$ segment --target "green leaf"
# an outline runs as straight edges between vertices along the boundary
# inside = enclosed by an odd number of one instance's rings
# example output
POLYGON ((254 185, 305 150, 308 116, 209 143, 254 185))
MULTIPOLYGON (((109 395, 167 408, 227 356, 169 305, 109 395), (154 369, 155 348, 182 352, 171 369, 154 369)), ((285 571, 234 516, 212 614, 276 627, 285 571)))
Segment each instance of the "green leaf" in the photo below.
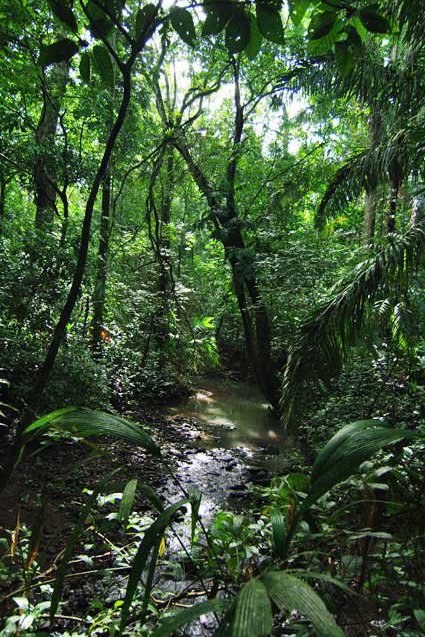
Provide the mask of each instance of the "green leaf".
POLYGON ((138 10, 136 17, 135 32, 137 40, 144 34, 146 27, 152 23, 153 19, 156 14, 157 10, 156 6, 152 4, 148 4, 138 10))
POLYGON ((260 50, 263 39, 261 34, 258 28, 257 21, 256 17, 251 13, 249 14, 250 24, 250 38, 248 44, 244 50, 249 59, 254 59, 260 50))
POLYGON ((388 21, 383 16, 378 13, 379 8, 375 3, 359 11, 359 16, 361 21, 366 29, 370 32, 375 33, 379 33, 384 34, 390 32, 390 25, 388 21))
POLYGON ((221 2, 209 3, 204 5, 207 15, 205 22, 204 22, 202 31, 203 35, 217 35, 223 30, 233 14, 233 6, 227 2, 219 1, 221 2))
POLYGON ((164 508, 161 500, 152 488, 148 485, 144 483, 139 483, 138 488, 148 499, 158 512, 162 512, 164 508))
POLYGON ((300 578, 305 579, 311 579, 325 582, 334 586, 340 589, 349 595, 356 595, 352 588, 351 588, 343 582, 325 573, 317 573, 312 571, 306 570, 301 570, 291 569, 291 572, 295 572, 300 578))
POLYGON ((243 10, 236 10, 226 29, 225 38, 226 48, 232 53, 238 53, 244 50, 249 43, 251 30, 249 18, 243 10))
POLYGON ((338 69, 342 77, 345 79, 351 74, 354 68, 354 62, 349 43, 346 40, 335 43, 335 58, 338 69))
POLYGON ((96 436, 106 435, 125 440, 125 441, 142 446, 155 455, 160 455, 160 449, 151 437, 145 432, 141 426, 124 419, 119 416, 87 409, 70 407, 55 411, 39 419, 24 429, 23 435, 29 438, 34 432, 41 433, 48 428, 54 429, 85 438, 96 436))
POLYGON ((91 65, 90 56, 88 52, 84 52, 81 56, 79 68, 81 78, 88 84, 90 82, 91 72, 91 65))
MULTIPOLYGON (((146 531, 135 556, 129 577, 124 601, 121 613, 120 630, 122 631, 126 625, 129 614, 130 607, 137 590, 138 585, 143 571, 145 567, 151 551, 154 547, 157 553, 162 536, 166 527, 176 512, 185 504, 190 501, 186 499, 178 502, 166 508, 146 531)), ((157 559, 154 554, 153 559, 157 559)), ((150 595, 150 591, 148 591, 147 595, 150 595)))
POLYGON ((312 471, 310 492, 303 504, 303 508, 314 502, 337 484, 347 479, 356 472, 361 464, 387 445, 401 440, 411 433, 402 429, 395 429, 383 426, 380 421, 369 420, 371 421, 358 421, 347 425, 337 432, 319 453, 314 463, 312 471))
POLYGON ((54 617, 57 611, 62 594, 63 586, 68 565, 80 536, 87 518, 96 501, 97 497, 112 477, 118 470, 118 469, 111 472, 101 480, 97 484, 89 498, 83 507, 77 522, 73 530, 63 555, 62 560, 58 569, 54 583, 49 614, 51 623, 53 623, 54 617))
POLYGON ((128 519, 132 509, 134 503, 135 495, 137 487, 137 479, 131 479, 127 484, 124 490, 118 514, 118 517, 125 527, 128 523, 128 519))
POLYGON ((109 53, 106 48, 102 45, 96 45, 93 49, 92 53, 93 57, 93 61, 96 69, 101 78, 106 85, 110 87, 114 87, 114 69, 111 57, 109 53))
POLYGON ((336 42, 340 40, 342 35, 341 30, 342 25, 342 21, 338 20, 333 26, 330 31, 326 35, 319 39, 310 39, 308 42, 308 54, 314 56, 320 56, 325 55, 331 52, 336 42))
POLYGON ((335 24, 337 20, 338 14, 333 11, 326 11, 322 12, 315 12, 312 17, 309 24, 308 34, 310 40, 314 40, 319 39, 323 37, 329 33, 335 24))
POLYGON ((190 493, 191 511, 191 540, 193 544, 196 529, 196 525, 199 519, 199 510, 201 502, 202 497, 202 493, 199 489, 195 489, 190 493))
POLYGON ((261 637, 271 634, 273 619, 271 605, 265 586, 259 579, 251 579, 242 589, 237 598, 234 618, 232 624, 232 637, 261 637))
POLYGON ((208 613, 224 611, 229 605, 228 600, 212 599, 193 606, 177 613, 170 618, 166 619, 159 628, 156 629, 152 635, 152 637, 167 637, 175 635, 177 630, 186 624, 208 613))
POLYGON ((419 609, 413 610, 415 618, 421 630, 421 631, 425 633, 425 610, 419 609))
POLYGON ((277 555, 283 559, 285 556, 285 521, 281 511, 277 509, 273 509, 271 513, 271 520, 272 530, 273 544, 277 555))
POLYGON ((78 52, 79 48, 77 44, 72 40, 66 38, 58 41, 53 44, 41 47, 39 59, 40 64, 44 67, 54 63, 58 63, 69 60, 74 55, 78 52))
POLYGON ((98 6, 95 2, 88 2, 86 11, 90 20, 90 29, 93 35, 105 37, 111 33, 114 27, 113 23, 109 17, 102 8, 98 6))
POLYGON ((347 42, 349 46, 350 51, 354 57, 359 57, 362 52, 362 40, 358 32, 354 27, 350 26, 347 32, 347 42))
POLYGON ((345 633, 336 623, 334 617, 330 614, 322 600, 312 588, 305 582, 290 574, 276 571, 269 571, 264 574, 261 579, 269 595, 280 610, 290 612, 296 609, 309 620, 314 627, 320 637, 345 637, 345 633))
POLYGON ((78 31, 78 26, 77 21, 70 6, 62 0, 47 0, 48 4, 50 8, 54 14, 59 20, 70 28, 74 33, 78 31))
POLYGON ((311 0, 290 0, 289 7, 289 11, 290 17, 293 23, 296 27, 300 25, 304 17, 307 10, 311 4, 311 0))
POLYGON ((193 47, 196 37, 196 33, 191 13, 186 9, 178 7, 173 7, 170 11, 170 20, 173 27, 183 41, 193 47))
POLYGON ((368 35, 368 31, 364 26, 358 16, 354 16, 350 19, 350 23, 357 33, 362 43, 364 43, 368 35))
POLYGON ((279 10, 268 4, 264 4, 263 2, 257 2, 256 7, 256 12, 258 28, 262 35, 268 40, 275 43, 280 44, 284 44, 284 31, 279 10))

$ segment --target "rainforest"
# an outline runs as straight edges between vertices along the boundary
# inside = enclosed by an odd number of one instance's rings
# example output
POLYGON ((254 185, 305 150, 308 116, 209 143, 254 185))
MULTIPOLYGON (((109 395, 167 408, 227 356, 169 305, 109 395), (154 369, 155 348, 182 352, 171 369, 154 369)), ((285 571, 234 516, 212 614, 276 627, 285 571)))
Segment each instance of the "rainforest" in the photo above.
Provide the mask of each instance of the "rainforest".
POLYGON ((413 0, 0 0, 0 636, 55 637, 421 637, 425 626, 425 3, 413 0))

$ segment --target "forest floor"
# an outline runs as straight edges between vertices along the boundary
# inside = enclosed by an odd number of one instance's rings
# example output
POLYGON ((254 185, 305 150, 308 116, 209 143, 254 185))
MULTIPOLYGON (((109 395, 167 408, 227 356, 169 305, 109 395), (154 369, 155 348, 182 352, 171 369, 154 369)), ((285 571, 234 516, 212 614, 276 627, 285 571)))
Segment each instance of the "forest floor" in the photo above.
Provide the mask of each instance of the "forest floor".
MULTIPOLYGON (((257 453, 244 448, 226 449, 222 447, 214 429, 196 418, 171 413, 166 408, 152 407, 123 414, 144 425, 161 447, 162 459, 152 457, 142 449, 120 442, 112 442, 107 438, 96 441, 103 454, 93 454, 93 448, 76 440, 63 439, 41 446, 24 457, 8 487, 0 497, 0 536, 8 540, 4 546, 10 546, 10 533, 19 526, 30 529, 35 526, 42 498, 47 502, 43 511, 43 528, 38 559, 41 573, 53 578, 60 557, 78 520, 84 498, 82 489, 91 489, 111 470, 118 469, 108 492, 122 491, 124 484, 134 477, 152 487, 157 494, 171 503, 183 497, 185 492, 198 487, 203 494, 200 513, 207 524, 218 509, 242 510, 249 499, 248 489, 249 483, 264 484, 268 479, 266 450, 263 446, 257 453), (172 468, 172 478, 166 468, 172 468)), ((77 584, 66 605, 72 614, 83 610, 84 587, 77 584)), ((138 514, 152 514, 152 507, 143 493, 137 493, 134 507, 138 514)), ((0 597, 9 596, 14 592, 13 583, 0 580, 0 597)), ((188 532, 181 524, 180 531, 184 534, 188 532)), ((112 509, 106 505, 105 515, 112 509)), ((271 455, 277 452, 272 449, 268 449, 271 455)), ((8 602, 4 611, 10 610, 8 602)))

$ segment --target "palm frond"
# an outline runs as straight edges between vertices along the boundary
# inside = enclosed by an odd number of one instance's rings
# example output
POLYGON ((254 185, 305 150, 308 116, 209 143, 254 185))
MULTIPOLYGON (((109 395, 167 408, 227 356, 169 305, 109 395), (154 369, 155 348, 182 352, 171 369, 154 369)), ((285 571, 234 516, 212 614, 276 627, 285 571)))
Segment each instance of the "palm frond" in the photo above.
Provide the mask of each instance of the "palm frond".
POLYGON ((351 200, 357 198, 361 193, 364 187, 365 177, 361 168, 361 161, 365 156, 361 153, 351 158, 342 166, 338 169, 330 183, 329 183, 316 211, 314 223, 316 228, 321 230, 329 218, 335 214, 340 213, 341 209, 351 200))
POLYGON ((281 401, 282 418, 286 426, 290 424, 293 417, 294 407, 309 386, 327 384, 340 372, 347 352, 359 336, 364 325, 368 308, 372 306, 377 299, 378 294, 388 292, 401 298, 405 295, 413 275, 422 261, 425 250, 425 222, 422 218, 418 224, 402 235, 389 235, 387 246, 374 256, 357 266, 350 279, 345 279, 337 285, 332 297, 316 309, 301 326, 290 350, 284 374, 281 401))

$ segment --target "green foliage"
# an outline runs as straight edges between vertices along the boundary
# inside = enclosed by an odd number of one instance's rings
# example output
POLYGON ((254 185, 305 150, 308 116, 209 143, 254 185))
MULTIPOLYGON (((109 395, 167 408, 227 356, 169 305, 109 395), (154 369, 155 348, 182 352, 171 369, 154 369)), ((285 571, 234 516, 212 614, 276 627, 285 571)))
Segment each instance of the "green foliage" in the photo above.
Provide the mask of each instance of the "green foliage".
POLYGON ((100 76, 107 86, 113 87, 114 83, 114 70, 112 61, 109 53, 106 48, 102 45, 96 45, 93 49, 92 53, 94 66, 96 70, 100 76))
POLYGON ((160 455, 159 448, 149 435, 138 425, 115 415, 78 408, 68 407, 43 416, 28 426, 23 431, 24 439, 30 439, 43 433, 47 429, 51 429, 85 438, 104 435, 112 436, 142 446, 155 455, 160 455))
POLYGON ((310 620, 320 637, 330 636, 333 637, 342 637, 346 634, 337 625, 333 617, 328 611, 326 607, 320 598, 308 584, 290 574, 268 571, 263 576, 261 580, 271 598, 278 608, 285 611, 298 610, 310 620))
POLYGON ((175 7, 170 10, 170 20, 172 25, 183 41, 193 47, 196 37, 196 33, 191 13, 187 10, 179 7, 175 7))
MULTIPOLYGON (((217 636, 260 636, 283 631, 299 634, 340 635, 351 619, 351 597, 354 587, 380 611, 379 621, 361 623, 364 634, 413 635, 423 628, 421 605, 423 548, 417 513, 423 502, 423 402, 425 334, 423 328, 423 70, 424 16, 420 3, 316 2, 310 0, 238 2, 207 0, 198 7, 112 2, 12 1, 0 9, 2 54, 0 60, 0 349, 1 403, 2 474, 5 482, 27 443, 26 454, 11 480, 1 516, 34 514, 30 531, 20 521, 0 539, 0 581, 6 634, 44 634, 50 605, 53 634, 84 635, 109 634, 172 635, 203 615, 217 636), (184 396, 195 375, 219 372, 238 377, 256 377, 268 400, 276 403, 276 389, 283 376, 283 412, 287 421, 296 416, 307 459, 292 458, 293 472, 287 475, 288 459, 266 455, 265 467, 276 472, 271 482, 240 499, 240 512, 218 511, 210 526, 200 518, 202 495, 196 488, 165 503, 160 494, 161 462, 146 460, 148 478, 130 472, 139 455, 118 443, 132 443, 159 457, 159 447, 148 431, 118 414, 133 412, 143 423, 146 411, 171 455, 180 451, 162 422, 169 399, 184 396), (51 444, 73 462, 71 472, 86 481, 80 449, 93 447, 102 435, 116 441, 108 460, 128 465, 120 484, 108 495, 100 483, 82 505, 54 472, 38 476, 38 465, 51 444), (45 496, 32 508, 40 481, 59 503, 50 520, 45 496), (60 537, 62 517, 73 530, 68 541, 60 537), (181 522, 184 503, 191 505, 191 518, 181 522), (314 447, 321 449, 310 471, 309 461, 314 447), (79 583, 86 568, 90 573, 86 589, 79 583), (184 551, 173 535, 183 529, 184 551), (180 613, 177 603, 192 605, 180 613), (72 595, 82 586, 79 603, 72 595)), ((94 474, 104 471, 98 455, 93 454, 94 474)))
POLYGON ((270 601, 265 587, 262 581, 253 579, 242 588, 238 596, 235 609, 234 618, 232 622, 232 637, 263 637, 269 635, 272 629, 272 610, 270 601))
POLYGON ((77 53, 79 49, 78 45, 72 40, 65 38, 54 43, 43 47, 40 52, 39 61, 40 64, 45 67, 55 63, 67 61, 77 53))

